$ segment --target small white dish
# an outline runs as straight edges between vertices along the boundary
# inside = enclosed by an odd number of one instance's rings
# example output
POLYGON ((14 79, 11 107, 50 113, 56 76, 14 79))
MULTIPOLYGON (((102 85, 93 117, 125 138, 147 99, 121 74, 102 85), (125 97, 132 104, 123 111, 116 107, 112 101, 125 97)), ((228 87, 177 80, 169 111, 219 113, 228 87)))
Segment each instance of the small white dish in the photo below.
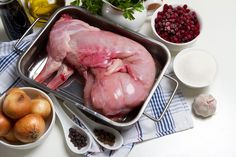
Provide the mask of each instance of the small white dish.
POLYGON ((57 114, 57 116, 61 123, 64 133, 64 135, 66 143, 70 150, 76 154, 83 154, 89 151, 92 145, 91 138, 88 132, 81 128, 81 127, 68 117, 68 116, 64 111, 60 105, 58 101, 54 95, 50 93, 51 94, 49 94, 53 102, 54 102, 55 110, 57 114), (79 149, 76 147, 74 145, 69 137, 69 130, 70 128, 74 128, 75 129, 82 135, 86 137, 87 142, 86 146, 83 147, 79 149))
MULTIPOLYGON (((55 116, 55 111, 52 100, 50 98, 47 94, 39 89, 38 89, 31 87, 18 87, 21 89, 31 98, 35 98, 40 95, 42 97, 46 99, 51 105, 51 111, 50 115, 46 121, 45 120, 46 128, 46 129, 43 135, 37 140, 35 142, 29 143, 23 144, 25 143, 12 143, 8 141, 3 138, 0 138, 0 144, 1 144, 9 148, 22 150, 27 149, 33 148, 43 143, 50 133, 55 123, 55 119, 56 115, 55 116)), ((3 94, 0 98, 0 108, 2 104, 6 95, 7 94, 3 94)))
POLYGON ((66 109, 76 116, 79 120, 88 130, 90 134, 96 141, 99 144, 103 147, 110 150, 115 150, 120 148, 123 144, 123 138, 121 134, 116 130, 115 129, 102 124, 96 122, 90 119, 80 111, 79 110, 75 108, 75 106, 70 103, 66 102, 63 103, 66 109), (94 130, 96 129, 100 130, 100 129, 110 133, 114 135, 115 137, 115 141, 113 145, 109 145, 104 143, 100 141, 99 140, 97 136, 95 135, 94 130))
POLYGON ((175 74, 180 81, 184 84, 190 87, 196 88, 200 88, 208 86, 213 82, 217 74, 218 70, 218 66, 216 60, 211 54, 204 50, 195 48, 187 48, 178 53, 173 62, 173 69, 175 74))
POLYGON ((119 8, 113 5, 109 2, 107 0, 103 0, 102 12, 102 16, 109 20, 114 22, 120 25, 135 31, 138 31, 140 28, 144 23, 146 19, 147 13, 147 11, 145 7, 144 8, 141 12, 135 10, 133 15, 135 19, 133 20, 126 19, 123 15, 123 11, 119 8))

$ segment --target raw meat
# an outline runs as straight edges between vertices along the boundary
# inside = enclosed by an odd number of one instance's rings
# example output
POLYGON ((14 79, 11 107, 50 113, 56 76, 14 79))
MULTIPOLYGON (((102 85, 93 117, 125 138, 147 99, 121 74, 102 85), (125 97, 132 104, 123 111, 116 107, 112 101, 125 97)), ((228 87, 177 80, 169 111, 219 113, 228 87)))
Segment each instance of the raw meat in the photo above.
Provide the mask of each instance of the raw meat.
POLYGON ((68 15, 63 15, 55 24, 51 30, 47 47, 48 57, 47 62, 40 74, 34 79, 38 82, 43 82, 55 72, 57 71, 57 75, 49 82, 47 86, 52 89, 55 89, 62 84, 72 75, 74 71, 73 69, 77 70, 85 79, 84 95, 85 105, 93 109, 110 118, 117 118, 121 117, 129 112, 133 109, 142 104, 148 95, 151 88, 154 82, 156 71, 154 60, 147 50, 140 44, 125 37, 106 31, 101 30, 77 19, 73 19, 68 15))

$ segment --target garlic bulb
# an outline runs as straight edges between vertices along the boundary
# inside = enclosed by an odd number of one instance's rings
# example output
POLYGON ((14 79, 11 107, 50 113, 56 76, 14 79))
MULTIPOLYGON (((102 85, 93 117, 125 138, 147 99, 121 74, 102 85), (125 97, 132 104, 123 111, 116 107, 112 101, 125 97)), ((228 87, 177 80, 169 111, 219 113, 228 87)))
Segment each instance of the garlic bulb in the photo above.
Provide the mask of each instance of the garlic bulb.
POLYGON ((216 103, 217 103, 215 98, 212 95, 208 94, 202 94, 195 98, 195 99, 192 106, 195 113, 196 114, 203 117, 207 117, 211 116, 215 113, 216 109, 216 103))

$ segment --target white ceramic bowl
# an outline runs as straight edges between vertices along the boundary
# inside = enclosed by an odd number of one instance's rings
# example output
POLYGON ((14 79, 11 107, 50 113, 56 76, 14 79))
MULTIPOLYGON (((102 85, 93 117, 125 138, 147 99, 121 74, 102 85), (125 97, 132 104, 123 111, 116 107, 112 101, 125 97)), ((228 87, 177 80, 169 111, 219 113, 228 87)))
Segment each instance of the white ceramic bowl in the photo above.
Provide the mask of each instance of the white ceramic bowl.
MULTIPOLYGON (((37 146, 43 143, 43 141, 47 138, 51 131, 55 123, 55 119, 56 115, 55 116, 55 111, 52 100, 51 99, 46 93, 38 89, 30 87, 21 87, 19 88, 26 92, 26 94, 33 98, 37 97, 39 95, 46 99, 51 105, 51 113, 50 115, 45 122, 46 126, 46 130, 42 136, 37 140, 34 142, 25 144, 21 143, 14 144, 9 142, 3 138, 0 138, 0 144, 1 144, 9 148, 18 149, 29 149, 37 146)), ((0 108, 2 104, 6 94, 3 94, 0 98, 0 108)))
MULTIPOLYGON (((160 36, 159 35, 156 31, 155 26, 155 20, 157 17, 158 12, 164 11, 163 10, 165 4, 164 4, 156 10, 153 14, 151 18, 151 25, 152 31, 157 40, 165 44, 170 50, 170 51, 174 51, 177 52, 189 47, 193 46, 195 42, 196 42, 200 35, 202 31, 202 21, 200 16, 198 12, 188 5, 187 5, 189 10, 190 9, 191 11, 195 11, 200 25, 200 34, 192 40, 188 42, 184 43, 176 43, 168 41, 164 39, 160 36)), ((185 4, 169 4, 167 5, 172 5, 173 7, 182 6, 185 4)))
POLYGON ((135 19, 133 20, 126 19, 123 15, 123 11, 120 9, 116 7, 109 3, 104 2, 102 8, 102 16, 109 20, 114 22, 120 25, 135 31, 138 31, 143 24, 144 24, 147 14, 147 11, 145 7, 141 12, 135 10, 133 15, 135 19))
POLYGON ((175 74, 180 81, 184 84, 189 87, 196 88, 200 88, 208 86, 213 82, 217 74, 218 70, 218 66, 215 58, 208 52, 204 50, 195 48, 187 48, 178 53, 175 58, 173 62, 173 69, 175 74))

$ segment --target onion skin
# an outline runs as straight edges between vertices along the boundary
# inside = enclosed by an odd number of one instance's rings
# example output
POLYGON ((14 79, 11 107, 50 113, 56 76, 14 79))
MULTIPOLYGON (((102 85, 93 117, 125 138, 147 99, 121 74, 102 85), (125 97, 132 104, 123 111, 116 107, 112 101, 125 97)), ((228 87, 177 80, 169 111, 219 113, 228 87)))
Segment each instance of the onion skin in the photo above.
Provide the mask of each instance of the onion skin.
POLYGON ((15 142, 13 143, 20 141, 15 137, 13 128, 11 129, 10 130, 4 137, 7 141, 11 142, 15 142))
POLYGON ((11 124, 9 120, 0 112, 0 136, 4 136, 5 135, 9 132, 11 128, 11 124))
POLYGON ((17 88, 10 89, 6 96, 3 103, 3 109, 2 109, 6 116, 7 116, 12 119, 18 119, 30 113, 31 110, 30 109, 31 98, 22 90, 17 88))
POLYGON ((47 119, 49 116, 51 112, 51 105, 46 99, 42 98, 38 98, 36 99, 32 99, 31 104, 31 113, 39 114, 40 115, 45 119, 47 119))
POLYGON ((24 117, 20 119, 15 123, 14 130, 14 134, 16 138, 20 141, 24 143, 30 143, 35 141, 41 137, 45 131, 45 122, 43 118, 39 115, 37 114, 29 114, 24 117))
POLYGON ((25 93, 22 89, 18 88, 12 88, 8 90, 7 93, 7 94, 12 93, 19 92, 25 94, 25 93))

